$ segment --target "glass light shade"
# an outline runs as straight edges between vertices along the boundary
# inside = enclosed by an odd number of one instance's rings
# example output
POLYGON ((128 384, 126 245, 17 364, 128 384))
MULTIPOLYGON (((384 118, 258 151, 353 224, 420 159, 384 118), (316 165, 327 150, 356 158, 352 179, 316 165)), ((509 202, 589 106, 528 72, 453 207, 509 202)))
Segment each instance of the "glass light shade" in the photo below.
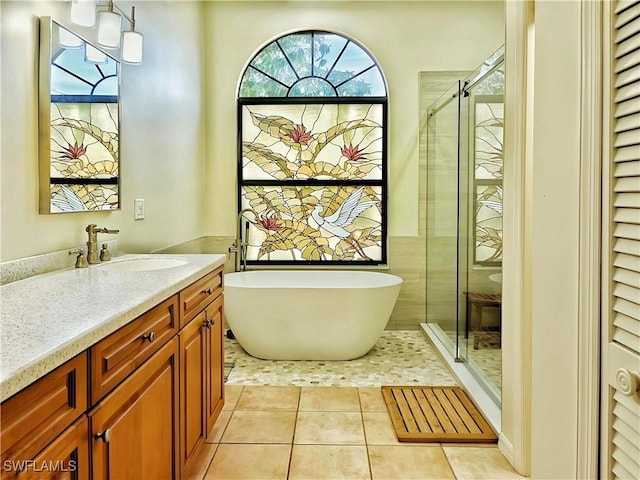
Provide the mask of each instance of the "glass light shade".
POLYGON ((90 63, 99 64, 107 64, 108 62, 107 55, 103 52, 89 44, 85 42, 85 61, 90 63))
POLYGON ((108 48, 118 48, 120 44, 120 38, 122 17, 118 14, 111 11, 104 11, 99 13, 98 24, 97 42, 101 45, 108 48))
POLYGON ((59 35, 58 38, 58 44, 62 47, 68 49, 77 49, 82 48, 84 42, 81 38, 66 30, 62 28, 58 28, 59 35))
POLYGON ((71 0, 69 21, 74 24, 86 27, 94 27, 96 20, 96 0, 71 0))
POLYGON ((134 31, 126 31, 122 33, 122 39, 121 60, 126 63, 133 64, 142 64, 143 48, 143 36, 141 33, 134 31))

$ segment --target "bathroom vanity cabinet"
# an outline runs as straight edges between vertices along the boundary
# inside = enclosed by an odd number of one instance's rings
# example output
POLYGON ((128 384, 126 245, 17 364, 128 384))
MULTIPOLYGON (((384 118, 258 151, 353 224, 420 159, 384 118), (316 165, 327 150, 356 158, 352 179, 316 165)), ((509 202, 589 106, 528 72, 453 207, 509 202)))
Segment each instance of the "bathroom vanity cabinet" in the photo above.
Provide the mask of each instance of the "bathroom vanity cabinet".
POLYGON ((130 478, 177 479, 186 475, 193 460, 198 454, 224 404, 222 318, 223 312, 222 269, 218 268, 157 305, 3 402, 1 408, 2 478, 79 478, 108 479, 130 478))

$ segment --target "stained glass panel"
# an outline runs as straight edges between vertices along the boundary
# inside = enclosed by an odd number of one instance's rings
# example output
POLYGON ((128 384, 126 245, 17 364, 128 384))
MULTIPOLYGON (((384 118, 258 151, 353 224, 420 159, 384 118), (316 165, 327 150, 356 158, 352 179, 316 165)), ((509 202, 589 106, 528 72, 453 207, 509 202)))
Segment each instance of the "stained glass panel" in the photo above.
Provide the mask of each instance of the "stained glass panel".
POLYGON ((336 95, 336 90, 331 84, 322 78, 314 77, 300 79, 295 85, 293 85, 289 92, 292 97, 332 97, 336 95))
POLYGON ((334 65, 338 59, 348 41, 343 37, 330 33, 316 33, 314 36, 314 44, 315 48, 314 55, 314 67, 313 74, 317 76, 326 77, 330 70, 334 65))
POLYGON ((279 97, 286 96, 288 89, 286 86, 279 83, 254 69, 250 67, 245 70, 240 88, 240 96, 245 97, 279 97))
POLYGON ((277 43, 272 43, 263 49, 259 54, 255 56, 250 65, 256 69, 266 74, 271 77, 276 78, 289 87, 298 79, 277 43))
POLYGON ((476 263, 489 263, 502 261, 502 199, 503 201, 502 188, 500 185, 476 185, 475 237, 475 242, 476 248, 475 257, 476 263))
POLYGON ((336 84, 340 83, 346 79, 357 74, 374 65, 374 62, 370 55, 366 52, 361 47, 354 43, 350 43, 340 57, 328 78, 332 83, 336 84))
POLYGON ((118 184, 53 184, 51 187, 51 213, 63 213, 93 210, 110 210, 118 208, 118 184))
POLYGON ((249 234, 248 261, 286 261, 315 262, 331 261, 354 262, 362 261, 377 262, 382 261, 382 189, 378 186, 242 186, 241 208, 252 208, 259 214, 259 222, 251 225, 249 234))
MULTIPOLYGON (((64 202, 69 208, 76 205, 80 210, 95 209, 112 209, 118 207, 117 201, 112 200, 114 191, 117 199, 118 155, 118 103, 59 103, 51 102, 50 155, 51 201, 53 211, 70 211, 63 208, 64 202), (60 192, 59 183, 72 181, 82 183, 92 180, 111 183, 106 195, 82 194, 75 198, 68 192, 60 192), (91 205, 84 203, 86 199, 91 205)), ((95 185, 88 190, 95 191, 95 185)), ((88 188, 86 184, 78 187, 88 188)))
POLYGON ((295 34, 287 35, 278 39, 278 42, 288 58, 298 76, 302 78, 311 75, 311 33, 304 33, 302 34, 295 34))
POLYGON ((312 178, 316 180, 381 180, 383 157, 383 104, 269 104, 265 105, 243 105, 241 110, 242 120, 242 180, 296 180, 312 178))
POLYGON ((51 95, 118 95, 117 63, 113 58, 106 56, 106 64, 98 65, 85 61, 84 48, 76 49, 63 49, 58 50, 54 55, 51 62, 51 95))
POLYGON ((503 151, 504 107, 502 95, 476 95, 475 100, 475 158, 474 181, 476 193, 474 223, 475 246, 474 259, 475 263, 487 265, 495 265, 500 263, 502 259, 502 218, 503 192, 502 188, 503 170, 503 151))
MULTIPOLYGON (((503 175, 503 129, 504 107, 503 103, 491 103, 487 101, 476 101, 475 108, 476 127, 475 146, 475 175, 476 179, 501 179, 503 175)), ((503 99, 500 95, 499 100, 503 99)))
POLYGON ((349 96, 357 96, 360 94, 364 93, 371 96, 385 96, 385 87, 384 82, 378 70, 376 69, 371 69, 363 73, 354 77, 337 87, 338 95, 342 97, 349 96))

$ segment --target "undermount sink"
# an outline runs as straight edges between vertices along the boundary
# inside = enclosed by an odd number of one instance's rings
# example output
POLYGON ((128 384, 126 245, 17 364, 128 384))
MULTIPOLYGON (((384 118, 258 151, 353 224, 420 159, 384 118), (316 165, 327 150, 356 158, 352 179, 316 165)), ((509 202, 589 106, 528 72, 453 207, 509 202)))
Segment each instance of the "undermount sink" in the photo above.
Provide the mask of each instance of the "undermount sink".
POLYGON ((125 272, 148 271, 158 270, 172 268, 184 265, 188 263, 187 260, 179 258, 172 258, 151 257, 147 258, 138 258, 122 260, 104 264, 99 267, 102 270, 110 272, 125 272))

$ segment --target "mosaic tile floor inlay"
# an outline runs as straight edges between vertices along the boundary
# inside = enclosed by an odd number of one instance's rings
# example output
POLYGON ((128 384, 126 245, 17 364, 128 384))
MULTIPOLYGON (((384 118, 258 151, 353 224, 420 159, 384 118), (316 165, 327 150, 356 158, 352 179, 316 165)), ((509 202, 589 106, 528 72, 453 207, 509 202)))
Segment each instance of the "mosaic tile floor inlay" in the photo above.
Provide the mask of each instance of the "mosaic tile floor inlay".
POLYGON ((420 331, 386 330, 371 351, 361 358, 347 361, 278 361, 257 359, 248 355, 236 341, 225 338, 225 362, 233 365, 226 382, 230 385, 282 385, 305 386, 358 386, 363 387, 389 385, 456 385, 455 381, 420 331))

